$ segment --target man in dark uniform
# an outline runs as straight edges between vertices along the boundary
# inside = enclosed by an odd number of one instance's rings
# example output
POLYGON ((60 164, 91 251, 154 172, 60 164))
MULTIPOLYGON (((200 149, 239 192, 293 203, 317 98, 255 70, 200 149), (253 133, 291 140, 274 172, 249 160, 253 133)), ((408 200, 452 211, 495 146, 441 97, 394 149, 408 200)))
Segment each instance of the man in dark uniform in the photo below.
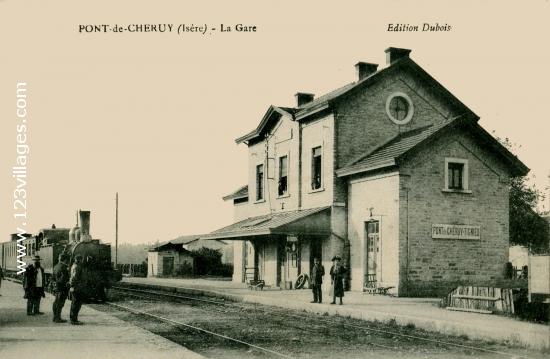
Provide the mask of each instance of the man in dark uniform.
POLYGON ((83 258, 80 254, 75 257, 75 262, 71 268, 70 279, 70 296, 71 300, 70 317, 70 323, 74 325, 79 325, 84 324, 78 320, 78 315, 82 305, 84 290, 84 283, 82 274, 83 270, 82 264, 83 258))
POLYGON ((40 264, 41 257, 36 254, 33 258, 34 263, 28 266, 25 271, 23 281, 23 286, 25 293, 24 298, 27 298, 27 315, 39 315, 44 313, 40 311, 40 302, 42 297, 45 297, 44 287, 45 281, 44 271, 40 264))
POLYGON ((311 282, 313 294, 313 301, 310 303, 322 303, 322 287, 323 277, 325 273, 324 267, 323 267, 318 258, 314 258, 314 264, 311 273, 311 282))
POLYGON ((66 320, 61 319, 61 315, 62 309, 64 305, 68 295, 70 284, 69 285, 70 276, 68 266, 69 255, 62 253, 59 257, 59 262, 55 266, 53 270, 53 293, 55 296, 52 309, 53 311, 53 322, 58 323, 65 323, 66 320))

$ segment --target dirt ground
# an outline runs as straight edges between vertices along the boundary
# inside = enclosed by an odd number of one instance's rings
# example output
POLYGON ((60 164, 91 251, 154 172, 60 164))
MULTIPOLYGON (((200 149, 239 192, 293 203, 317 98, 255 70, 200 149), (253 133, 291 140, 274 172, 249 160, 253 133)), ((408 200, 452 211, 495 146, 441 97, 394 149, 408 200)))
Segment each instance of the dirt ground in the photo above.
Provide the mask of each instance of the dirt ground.
MULTIPOLYGON (((501 344, 470 340, 464 337, 453 337, 424 332, 411 326, 400 327, 392 323, 366 322, 349 318, 319 315, 273 307, 253 304, 235 303, 220 305, 184 300, 167 300, 152 296, 138 297, 120 293, 114 293, 111 300, 115 303, 238 339, 295 358, 366 358, 518 358, 522 357, 537 358, 546 358, 548 354, 501 344), (426 338, 429 340, 420 340, 411 336, 426 338), (492 352, 481 351, 474 348, 481 348, 492 352), (446 343, 453 343, 460 346, 450 345, 446 343)), ((130 313, 105 305, 94 305, 95 309, 109 312, 119 318, 167 338, 209 358, 262 358, 276 356, 271 354, 182 326, 176 326, 151 318, 130 313)))

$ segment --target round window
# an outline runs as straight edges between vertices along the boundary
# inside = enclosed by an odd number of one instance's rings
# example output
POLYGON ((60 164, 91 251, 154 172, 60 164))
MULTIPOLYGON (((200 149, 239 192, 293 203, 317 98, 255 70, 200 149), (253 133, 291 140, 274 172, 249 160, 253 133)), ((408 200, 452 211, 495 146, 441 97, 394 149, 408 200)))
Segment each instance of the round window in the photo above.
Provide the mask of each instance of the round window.
POLYGON ((386 102, 386 111, 389 118, 395 123, 399 125, 403 125, 409 122, 412 118, 414 110, 412 102, 409 96, 404 93, 398 92, 389 96, 386 102))

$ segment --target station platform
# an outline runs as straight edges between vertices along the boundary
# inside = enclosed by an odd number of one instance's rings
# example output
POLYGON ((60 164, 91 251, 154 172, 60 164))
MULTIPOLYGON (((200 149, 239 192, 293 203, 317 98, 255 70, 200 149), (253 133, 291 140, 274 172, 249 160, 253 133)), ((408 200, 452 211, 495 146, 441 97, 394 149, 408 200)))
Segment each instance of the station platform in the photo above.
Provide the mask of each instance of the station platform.
MULTIPOLYGON (((53 297, 48 294, 42 299, 41 310, 45 315, 31 316, 26 316, 26 300, 22 298, 23 292, 20 284, 7 281, 2 281, 0 292, 0 359, 53 358, 57 359, 70 358, 89 359, 94 358, 111 359, 130 358, 134 359, 167 358, 202 358, 202 356, 166 339, 84 305, 81 310, 79 318, 85 325, 75 326, 68 323, 57 324, 52 322, 52 309, 53 297)), ((67 319, 71 301, 67 301, 63 310, 63 318, 67 319)))
POLYGON ((311 289, 293 290, 265 289, 261 291, 249 290, 245 284, 228 281, 197 279, 149 278, 124 278, 123 281, 129 283, 174 287, 189 292, 203 292, 210 295, 231 300, 275 306, 321 314, 336 315, 371 321, 377 320, 384 322, 394 320, 400 325, 412 324, 417 328, 457 336, 466 336, 471 339, 494 341, 540 350, 550 348, 550 326, 522 321, 512 318, 496 315, 451 311, 439 307, 439 298, 406 298, 365 294, 358 292, 345 292, 344 305, 331 305, 328 293, 323 293, 323 304, 311 303, 312 297, 311 289))

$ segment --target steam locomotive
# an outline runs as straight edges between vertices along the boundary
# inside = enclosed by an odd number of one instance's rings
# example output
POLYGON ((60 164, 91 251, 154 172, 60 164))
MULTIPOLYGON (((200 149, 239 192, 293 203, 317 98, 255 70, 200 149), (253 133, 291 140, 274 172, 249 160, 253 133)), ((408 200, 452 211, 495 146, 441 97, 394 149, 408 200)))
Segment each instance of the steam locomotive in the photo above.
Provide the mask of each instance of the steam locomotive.
POLYGON ((52 282, 53 267, 57 264, 60 254, 65 253, 70 257, 70 266, 78 255, 83 256, 83 279, 86 290, 85 296, 90 300, 104 301, 106 297, 105 291, 115 282, 121 280, 121 275, 111 267, 111 245, 102 243, 97 239, 92 239, 89 231, 90 227, 90 211, 79 210, 77 217, 77 225, 71 229, 65 228, 56 228, 55 225, 47 229, 43 229, 35 236, 24 234, 12 234, 9 242, 0 243, 0 264, 6 275, 16 277, 19 270, 17 264, 17 240, 26 248, 26 255, 21 260, 28 264, 32 263, 32 258, 35 254, 41 257, 41 265, 44 269, 46 288, 51 288, 52 282))

